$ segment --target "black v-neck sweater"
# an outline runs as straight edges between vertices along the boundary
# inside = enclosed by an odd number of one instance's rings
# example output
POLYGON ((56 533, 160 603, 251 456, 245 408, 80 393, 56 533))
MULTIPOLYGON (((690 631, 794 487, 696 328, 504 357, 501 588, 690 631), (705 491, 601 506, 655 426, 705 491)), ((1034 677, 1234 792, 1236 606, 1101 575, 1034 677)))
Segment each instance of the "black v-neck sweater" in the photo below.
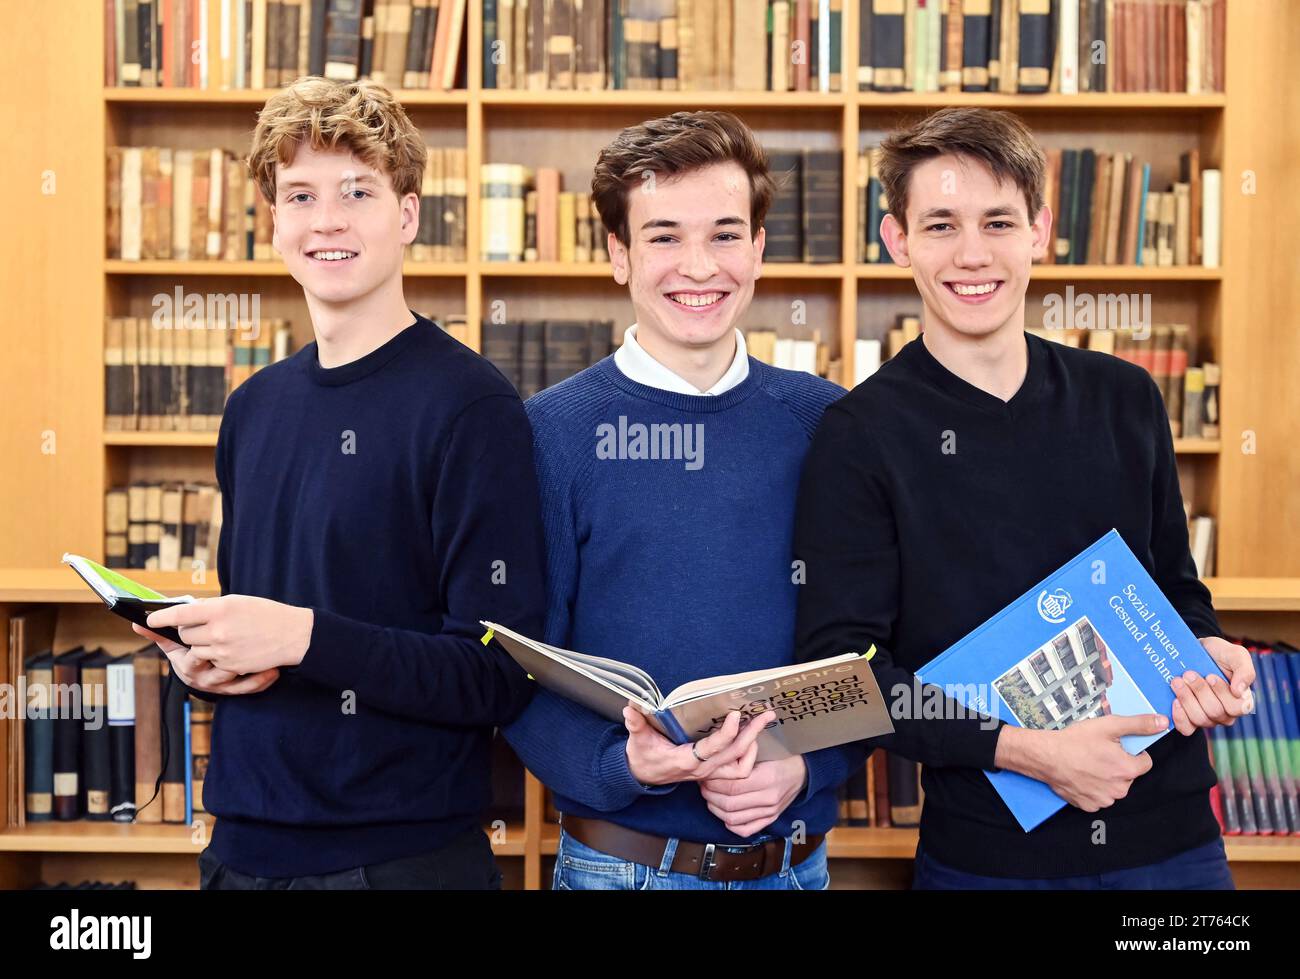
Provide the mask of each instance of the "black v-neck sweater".
MULTIPOLYGON (((1198 637, 1220 634, 1208 591, 1198 579, 1191 555, 1170 429, 1160 392, 1146 371, 1115 357, 1026 337, 1029 369, 1019 390, 1006 403, 947 371, 918 339, 826 412, 804 466, 796 526, 796 556, 807 563, 796 628, 801 660, 878 646, 872 666, 887 697, 899 682, 910 688, 913 672, 1114 527, 1198 637)), ((1003 877, 1055 877, 1098 873, 1156 862, 1217 837, 1219 833, 1207 796, 1215 781, 1204 733, 1167 735, 1149 749, 1154 769, 1134 782, 1127 797, 1092 815, 1068 806, 1028 834, 1022 830, 981 771, 993 768, 999 730, 974 719, 895 721, 896 732, 873 744, 923 763, 922 845, 935 859, 967 872, 1003 877)))

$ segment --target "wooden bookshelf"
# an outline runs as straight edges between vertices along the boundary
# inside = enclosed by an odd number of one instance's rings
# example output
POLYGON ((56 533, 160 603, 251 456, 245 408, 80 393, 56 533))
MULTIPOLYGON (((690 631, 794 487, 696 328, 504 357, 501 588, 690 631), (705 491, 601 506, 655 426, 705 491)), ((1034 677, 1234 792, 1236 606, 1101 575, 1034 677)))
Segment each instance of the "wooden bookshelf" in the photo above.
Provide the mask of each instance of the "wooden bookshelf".
MULTIPOLYGON (((397 92, 431 145, 467 147, 467 260, 453 263, 405 263, 409 297, 418 310, 464 315, 475 346, 483 313, 496 298, 557 316, 584 315, 593 306, 627 321, 626 291, 612 282, 608 264, 490 263, 479 261, 479 167, 487 161, 560 166, 567 187, 581 189, 597 147, 625 125, 681 108, 727 108, 742 116, 768 145, 837 148, 843 152, 843 255, 837 264, 768 264, 756 289, 755 316, 805 297, 851 379, 853 339, 884 310, 920 309, 906 269, 856 262, 854 182, 857 152, 900 118, 951 105, 978 105, 1021 112, 1046 144, 1129 150, 1167 169, 1181 149, 1199 148, 1203 164, 1224 172, 1222 267, 1037 266, 1030 292, 1078 283, 1151 292, 1156 311, 1183 320, 1223 369, 1221 440, 1176 440, 1185 497, 1217 518, 1219 577, 1207 581, 1227 627, 1300 641, 1300 494, 1300 407, 1285 396, 1300 358, 1300 323, 1288 296, 1293 282, 1292 249, 1283 236, 1300 227, 1300 199, 1289 193, 1297 146, 1285 123, 1300 116, 1300 89, 1281 39, 1300 31, 1300 7, 1285 0, 1228 5, 1227 94, 1100 93, 1071 96, 956 93, 586 92, 491 91, 481 87, 482 9, 469 4, 467 90, 397 92), (1247 171, 1258 179, 1255 194, 1236 192, 1247 171), (1257 450, 1237 451, 1248 432, 1257 450)), ((41 98, 18 103, 13 118, 24 139, 9 149, 18 173, 56 175, 57 192, 18 195, 16 232, 0 242, 0 281, 7 299, 0 383, 8 394, 0 454, 0 621, 25 604, 59 603, 86 629, 94 628, 95 598, 56 562, 64 550, 103 556, 103 489, 139 478, 211 479, 215 433, 103 431, 103 322, 106 315, 144 315, 150 293, 177 285, 250 279, 276 314, 293 318, 295 345, 311 339, 305 304, 282 262, 123 262, 104 259, 104 149, 113 145, 245 146, 257 110, 274 91, 103 88, 102 5, 78 3, 19 6, 12 14, 13 68, 41 98)), ((132 872, 146 886, 193 886, 198 878, 187 828, 94 824, 0 829, 0 886, 91 876, 101 867, 132 872)), ((541 887, 559 831, 544 821, 540 783, 525 777, 525 822, 508 826, 503 863, 522 886, 541 887)), ((831 836, 836 878, 854 879, 855 868, 903 865, 915 850, 915 831, 841 827, 831 836)), ((1238 839, 1227 843, 1233 868, 1265 867, 1274 886, 1300 886, 1300 850, 1293 839, 1238 839)), ((165 592, 215 595, 217 585, 195 586, 187 574, 142 574, 140 580, 165 592)), ((857 4, 846 0, 843 19, 844 66, 857 61, 857 4)))

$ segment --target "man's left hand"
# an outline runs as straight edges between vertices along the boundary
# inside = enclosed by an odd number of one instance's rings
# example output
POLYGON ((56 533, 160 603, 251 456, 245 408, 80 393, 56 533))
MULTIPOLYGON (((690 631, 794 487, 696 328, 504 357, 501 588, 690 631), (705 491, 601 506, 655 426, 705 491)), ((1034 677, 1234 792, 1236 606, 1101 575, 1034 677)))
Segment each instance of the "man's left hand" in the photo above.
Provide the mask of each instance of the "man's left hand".
POLYGON ((209 661, 214 667, 238 675, 255 674, 269 669, 300 665, 310 644, 314 615, 312 609, 293 606, 258 597, 242 595, 227 595, 153 611, 146 622, 150 628, 174 627, 179 630, 182 641, 196 657, 209 661))
POLYGON ((1215 674, 1203 677, 1194 671, 1187 671, 1180 677, 1175 677, 1171 683, 1176 699, 1170 712, 1176 730, 1185 735, 1190 735, 1198 729, 1233 725, 1237 717, 1254 711, 1254 701, 1249 688, 1257 677, 1247 649, 1219 637, 1206 637, 1199 641, 1227 678, 1228 684, 1215 674))
POLYGON ((806 765, 801 755, 755 764, 750 775, 742 779, 710 779, 700 783, 700 791, 710 810, 736 835, 746 837, 756 834, 776 820, 803 790, 807 776, 806 765))

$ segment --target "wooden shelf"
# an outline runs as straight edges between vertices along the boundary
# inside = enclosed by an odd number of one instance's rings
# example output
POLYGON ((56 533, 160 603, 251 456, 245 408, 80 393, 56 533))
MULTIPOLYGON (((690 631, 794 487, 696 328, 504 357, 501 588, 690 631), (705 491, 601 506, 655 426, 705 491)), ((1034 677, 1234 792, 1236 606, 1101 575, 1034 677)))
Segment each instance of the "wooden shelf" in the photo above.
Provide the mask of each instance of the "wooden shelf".
MULTIPOLYGON (((440 91, 417 89, 394 89, 394 94, 404 106, 462 106, 478 100, 485 106, 525 107, 545 111, 578 108, 678 108, 684 106, 714 106, 724 108, 760 108, 837 109, 851 104, 865 110, 923 110, 954 106, 976 106, 1032 111, 1202 112, 1220 110, 1227 104, 1223 93, 1192 95, 1180 93, 1085 93, 1077 95, 1046 94, 1034 95, 986 93, 930 93, 718 91, 544 90, 488 89, 440 91)), ((258 107, 282 89, 232 90, 177 88, 131 88, 115 87, 102 90, 106 104, 168 104, 190 106, 248 105, 258 107)))
MULTIPOLYGON (((1222 280, 1222 269, 1197 266, 1156 267, 1109 265, 1049 265, 1035 264, 1030 273, 1031 280, 1046 281, 1120 281, 1143 282, 1178 281, 1200 281, 1213 282, 1222 280)), ((891 264, 859 264, 855 267, 857 278, 862 279, 913 280, 912 270, 891 264)))
MULTIPOLYGON (((198 854, 207 843, 194 843, 192 828, 186 825, 168 824, 122 824, 111 822, 82 821, 27 824, 23 829, 11 828, 0 832, 0 852, 19 852, 139 853, 198 854)), ((492 845, 496 856, 523 856, 525 831, 523 823, 513 823, 506 826, 506 843, 492 845)), ((490 826, 484 828, 490 839, 493 831, 490 826)))
MULTIPOLYGON (((227 90, 188 88, 169 88, 108 87, 102 90, 105 103, 123 103, 172 104, 190 106, 203 106, 248 105, 260 108, 268 99, 284 89, 249 89, 227 90)), ((465 90, 440 91, 411 89, 395 91, 403 105, 467 105, 470 94, 465 90)))
MULTIPOLYGON (((70 568, 60 565, 56 567, 33 569, 0 569, 0 603, 54 603, 97 604, 101 601, 77 576, 70 568)), ((190 572, 165 572, 123 569, 126 574, 139 583, 162 593, 174 596, 188 594, 197 597, 214 597, 220 594, 216 574, 210 576, 207 585, 194 585, 190 572)))
POLYGON ((1190 438, 1174 438, 1174 446, 1176 454, 1194 454, 1217 455, 1221 450, 1221 441, 1216 439, 1190 438))
POLYGON ((121 431, 102 433, 105 446, 149 446, 172 447, 213 447, 217 444, 218 432, 206 432, 121 431))
MULTIPOLYGON (((612 281, 612 268, 609 263, 521 262, 478 262, 475 270, 484 277, 563 278, 590 278, 612 281)), ((845 273, 845 266, 839 263, 766 263, 762 269, 762 279, 842 279, 845 273)))
MULTIPOLYGON (((203 260, 197 261, 155 260, 130 261, 118 259, 105 259, 105 273, 111 275, 225 276, 253 276, 290 277, 289 271, 283 262, 279 258, 272 260, 249 260, 227 261, 203 260)), ((417 262, 405 261, 403 267, 403 276, 418 277, 465 277, 469 267, 466 262, 417 262)))
POLYGON ((1281 612, 1300 612, 1300 578, 1211 577, 1203 581, 1211 591, 1216 611, 1281 612))
POLYGON ((937 109, 953 106, 976 106, 1027 111, 1039 110, 1056 112, 1083 111, 1177 111, 1198 112, 1223 109, 1227 103, 1224 93, 1193 95, 1182 93, 1083 93, 1075 95, 1064 95, 1057 93, 1031 94, 965 93, 885 93, 861 92, 853 93, 858 107, 866 109, 937 109))

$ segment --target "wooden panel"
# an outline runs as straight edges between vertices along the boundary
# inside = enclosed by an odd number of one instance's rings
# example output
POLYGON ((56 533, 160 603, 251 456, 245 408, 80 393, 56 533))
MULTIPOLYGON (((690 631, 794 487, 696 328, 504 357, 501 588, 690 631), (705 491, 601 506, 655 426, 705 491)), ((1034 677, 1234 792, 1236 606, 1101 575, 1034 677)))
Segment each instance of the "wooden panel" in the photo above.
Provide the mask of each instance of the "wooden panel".
POLYGON ((0 175, 11 193, 5 234, 0 237, 0 293, 5 299, 0 323, 0 391, 5 392, 4 422, 0 429, 0 567, 53 565, 64 549, 96 554, 101 545, 101 507, 87 505, 90 490, 102 484, 98 438, 102 415, 100 343, 103 303, 104 190, 101 19, 102 6, 71 3, 8 5, 5 28, 5 76, 22 84, 7 84, 0 95, 0 124, 11 137, 0 159, 0 175))
POLYGON ((1293 298, 1297 272, 1296 232, 1300 225, 1300 197, 1294 192, 1300 149, 1300 85, 1294 67, 1294 53, 1300 41, 1300 6, 1291 0, 1258 0, 1228 5, 1226 71, 1230 100, 1225 111, 1224 155, 1223 348, 1221 494, 1218 570, 1221 575, 1295 576, 1300 573, 1300 492, 1300 413, 1295 392, 1300 353, 1300 314, 1293 298))

